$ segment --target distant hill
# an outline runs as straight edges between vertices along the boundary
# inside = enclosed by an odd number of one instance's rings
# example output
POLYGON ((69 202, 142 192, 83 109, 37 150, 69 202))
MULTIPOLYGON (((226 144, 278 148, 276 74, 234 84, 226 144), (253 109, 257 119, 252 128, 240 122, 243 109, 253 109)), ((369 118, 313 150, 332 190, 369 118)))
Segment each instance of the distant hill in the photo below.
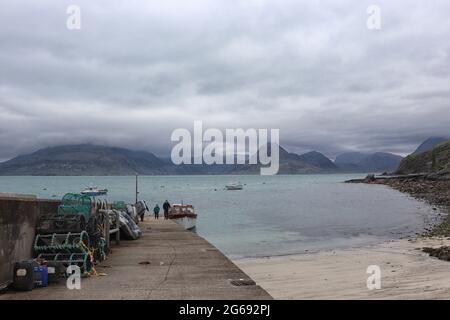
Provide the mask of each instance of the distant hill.
POLYGON ((448 140, 448 139, 440 137, 433 137, 424 141, 412 154, 413 155, 417 155, 426 152, 430 150, 435 146, 439 144, 448 140))
POLYGON ((397 173, 401 174, 424 173, 434 173, 445 174, 450 175, 450 140, 446 141, 434 146, 431 150, 417 154, 410 155, 403 160, 398 168, 397 173))
POLYGON ((134 151, 122 148, 84 144, 80 145, 74 145, 60 146, 42 149, 27 155, 22 155, 8 161, 0 163, 0 175, 114 175, 155 174, 166 174, 170 171, 165 162, 151 153, 143 151, 134 151))
POLYGON ((338 168, 337 165, 324 155, 323 154, 316 151, 312 151, 301 155, 298 158, 298 159, 315 167, 325 170, 331 170, 335 171, 339 169, 338 168))
POLYGON ((336 157, 335 163, 340 169, 344 171, 363 172, 390 172, 395 171, 398 167, 403 157, 393 154, 389 153, 385 153, 379 152, 371 154, 366 154, 355 152, 351 152, 342 154, 336 157))
POLYGON ((403 157, 389 153, 378 152, 367 156, 358 163, 358 166, 362 168, 366 171, 377 172, 387 171, 390 172, 395 171, 398 167, 403 158, 403 157))
POLYGON ((290 153, 284 149, 285 148, 280 147, 280 167, 279 174, 307 174, 320 173, 322 172, 321 168, 312 164, 307 162, 306 160, 299 155, 294 153, 290 153))
MULTIPOLYGON (((306 162, 297 154, 293 153, 289 153, 288 151, 281 147, 279 147, 279 170, 278 174, 307 174, 322 173, 323 171, 322 169, 306 162)), ((251 165, 248 164, 236 166, 230 173, 233 174, 259 174, 261 165, 251 165)))

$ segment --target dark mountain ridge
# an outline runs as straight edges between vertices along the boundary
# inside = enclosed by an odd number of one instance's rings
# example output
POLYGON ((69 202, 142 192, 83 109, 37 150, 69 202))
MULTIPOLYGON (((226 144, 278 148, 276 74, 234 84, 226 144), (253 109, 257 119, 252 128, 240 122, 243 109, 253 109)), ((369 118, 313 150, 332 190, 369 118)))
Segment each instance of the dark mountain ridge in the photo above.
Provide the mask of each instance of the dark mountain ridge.
POLYGON ((122 175, 147 174, 163 174, 167 172, 167 164, 153 154, 145 151, 134 151, 124 148, 100 146, 85 144, 79 145, 71 145, 52 147, 41 149, 33 153, 19 156, 6 162, 0 163, 0 175, 122 175))
POLYGON ((325 170, 331 170, 335 171, 339 169, 338 168, 337 165, 324 155, 323 154, 316 151, 312 151, 307 153, 306 153, 299 156, 299 159, 309 164, 322 169, 325 170))
MULTIPOLYGON (((147 151, 135 151, 124 148, 93 145, 89 144, 80 144, 76 145, 68 145, 44 148, 26 155, 22 155, 0 164, 0 175, 70 175, 74 176, 79 175, 171 175, 175 174, 182 175, 241 174, 259 174, 261 166, 248 164, 242 165, 230 164, 216 165, 195 165, 191 164, 175 165, 168 159, 160 158, 147 151)), ((290 152, 279 146, 279 174, 308 174, 356 171, 362 172, 366 171, 358 167, 349 170, 339 167, 324 155, 316 151, 309 152, 301 155, 290 152)), ((377 167, 376 162, 389 156, 380 156, 371 162, 370 158, 365 160, 373 167, 377 167)))
POLYGON ((435 146, 439 144, 448 140, 448 138, 436 137, 431 137, 424 141, 412 154, 413 155, 417 155, 431 150, 435 146))

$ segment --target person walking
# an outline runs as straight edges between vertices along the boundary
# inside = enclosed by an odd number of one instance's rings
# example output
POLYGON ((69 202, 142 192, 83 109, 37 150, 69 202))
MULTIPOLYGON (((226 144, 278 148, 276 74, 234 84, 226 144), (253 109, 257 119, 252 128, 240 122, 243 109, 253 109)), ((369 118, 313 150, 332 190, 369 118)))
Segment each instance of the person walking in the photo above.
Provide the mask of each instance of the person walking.
POLYGON ((166 200, 165 201, 163 205, 164 215, 164 219, 166 219, 167 221, 169 214, 169 210, 171 207, 170 203, 166 200))
POLYGON ((154 214, 154 218, 157 219, 159 219, 159 216, 160 208, 158 204, 157 203, 153 210, 154 214))

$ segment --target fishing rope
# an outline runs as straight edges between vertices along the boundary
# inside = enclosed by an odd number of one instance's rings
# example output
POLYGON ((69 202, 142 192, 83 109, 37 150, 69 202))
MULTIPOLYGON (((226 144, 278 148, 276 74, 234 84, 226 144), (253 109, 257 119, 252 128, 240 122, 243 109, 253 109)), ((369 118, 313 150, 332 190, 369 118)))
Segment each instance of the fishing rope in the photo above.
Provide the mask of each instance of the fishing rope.
POLYGON ((81 239, 80 242, 81 246, 85 249, 90 259, 91 263, 91 270, 88 272, 84 271, 87 276, 105 276, 108 274, 104 273, 98 273, 95 268, 94 265, 94 251, 86 246, 86 245, 81 239))

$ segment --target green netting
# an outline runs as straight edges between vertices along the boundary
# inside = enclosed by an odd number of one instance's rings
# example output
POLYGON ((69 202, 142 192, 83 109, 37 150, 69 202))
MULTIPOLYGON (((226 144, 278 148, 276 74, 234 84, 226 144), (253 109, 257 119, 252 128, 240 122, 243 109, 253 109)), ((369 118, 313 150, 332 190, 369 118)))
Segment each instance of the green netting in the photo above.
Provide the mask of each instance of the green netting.
POLYGON ((92 203, 90 197, 85 195, 72 193, 67 193, 62 199, 61 205, 59 206, 58 211, 59 214, 72 214, 83 213, 89 215, 91 211, 92 203))
POLYGON ((34 245, 34 249, 35 253, 56 252, 61 251, 65 251, 75 253, 79 252, 83 253, 87 251, 87 247, 90 245, 90 241, 88 233, 85 230, 80 233, 71 233, 59 234, 55 233, 51 234, 38 234, 35 238, 34 245))
POLYGON ((88 253, 59 253, 55 254, 40 254, 37 259, 43 259, 47 261, 50 261, 59 263, 66 267, 73 265, 78 265, 83 272, 90 272, 93 266, 90 257, 88 253))

